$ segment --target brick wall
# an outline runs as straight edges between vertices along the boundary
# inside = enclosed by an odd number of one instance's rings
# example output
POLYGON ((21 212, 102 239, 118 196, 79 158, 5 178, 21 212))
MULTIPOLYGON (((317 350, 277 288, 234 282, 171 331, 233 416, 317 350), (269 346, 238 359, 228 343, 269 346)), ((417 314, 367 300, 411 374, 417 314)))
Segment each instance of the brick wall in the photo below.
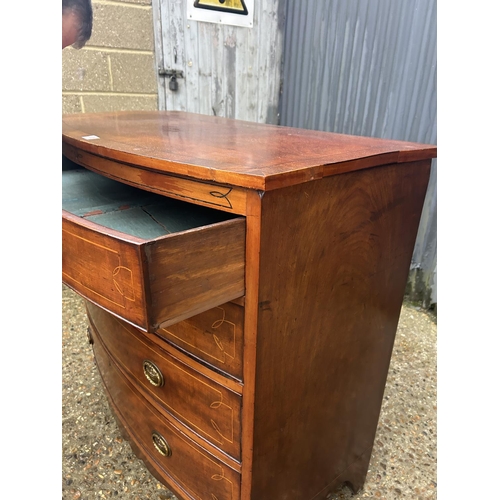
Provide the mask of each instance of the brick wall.
POLYGON ((154 50, 153 18, 151 0, 92 0, 94 15, 94 24, 92 36, 85 46, 78 50, 68 47, 62 51, 62 109, 64 114, 71 113, 128 110, 151 110, 158 109, 158 96, 154 50))

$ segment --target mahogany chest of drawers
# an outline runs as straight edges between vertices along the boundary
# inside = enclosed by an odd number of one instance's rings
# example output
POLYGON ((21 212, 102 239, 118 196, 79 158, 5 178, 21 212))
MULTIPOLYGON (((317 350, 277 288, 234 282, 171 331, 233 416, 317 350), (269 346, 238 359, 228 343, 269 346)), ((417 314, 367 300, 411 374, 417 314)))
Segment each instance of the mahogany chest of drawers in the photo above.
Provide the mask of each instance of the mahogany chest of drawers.
POLYGON ((116 113, 66 115, 63 119, 63 281, 86 299, 90 335, 99 372, 117 420, 136 453, 156 477, 181 498, 210 500, 321 499, 346 482, 356 492, 363 484, 370 460, 391 354, 435 146, 295 129, 179 112, 122 112, 116 113))

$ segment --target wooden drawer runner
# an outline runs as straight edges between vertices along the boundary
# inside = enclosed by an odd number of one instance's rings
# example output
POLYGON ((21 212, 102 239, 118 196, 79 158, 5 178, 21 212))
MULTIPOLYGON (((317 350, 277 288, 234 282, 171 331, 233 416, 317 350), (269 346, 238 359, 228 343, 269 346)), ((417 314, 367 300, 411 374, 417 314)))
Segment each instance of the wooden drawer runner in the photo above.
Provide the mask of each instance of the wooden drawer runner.
POLYGON ((154 331, 244 295, 245 218, 168 198, 131 187, 83 169, 63 171, 63 215, 62 226, 63 260, 62 264, 63 282, 86 298, 144 330, 154 331))
POLYGON ((117 416, 136 445, 164 476, 166 484, 171 486, 174 491, 182 493, 185 498, 204 500, 238 500, 240 496, 240 475, 203 449, 173 426, 150 406, 130 384, 110 358, 101 343, 100 335, 95 335, 93 347, 97 365, 117 416))
POLYGON ((240 461, 241 414, 241 396, 199 373, 153 343, 143 334, 132 326, 117 318, 91 303, 87 303, 87 311, 92 325, 98 333, 107 349, 140 388, 152 395, 161 407, 201 437, 240 461))
POLYGON ((188 319, 158 330, 157 335, 167 340, 188 352, 242 381, 242 359, 243 341, 244 307, 231 302, 229 302, 192 317, 188 319))

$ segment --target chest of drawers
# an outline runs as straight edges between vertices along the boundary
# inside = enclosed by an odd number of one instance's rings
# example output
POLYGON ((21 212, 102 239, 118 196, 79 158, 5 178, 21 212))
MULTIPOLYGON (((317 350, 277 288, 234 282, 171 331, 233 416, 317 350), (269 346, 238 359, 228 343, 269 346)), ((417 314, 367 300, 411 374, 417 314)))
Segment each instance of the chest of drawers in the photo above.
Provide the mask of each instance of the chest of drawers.
POLYGON ((181 498, 210 500, 321 499, 346 482, 355 491, 363 485, 371 454, 394 338, 433 157, 437 154, 434 146, 293 129, 179 112, 126 112, 64 116, 63 124, 63 281, 86 299, 90 338, 106 392, 119 424, 138 455, 154 475, 181 498))

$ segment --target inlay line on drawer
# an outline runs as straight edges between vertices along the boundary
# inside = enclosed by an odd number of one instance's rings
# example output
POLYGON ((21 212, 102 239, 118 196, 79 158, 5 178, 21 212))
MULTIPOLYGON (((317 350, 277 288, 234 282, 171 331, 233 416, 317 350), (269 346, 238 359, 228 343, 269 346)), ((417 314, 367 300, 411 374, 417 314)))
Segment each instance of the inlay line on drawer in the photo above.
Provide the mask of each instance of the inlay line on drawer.
POLYGON ((172 481, 174 486, 180 487, 190 498, 197 499, 208 498, 222 500, 237 500, 240 496, 240 474, 218 459, 184 435, 180 429, 164 418, 145 402, 136 389, 124 376, 120 369, 112 360, 101 343, 101 339, 97 336, 94 349, 97 365, 114 411, 132 439, 160 471, 164 475, 172 481), (168 446, 170 453, 163 454, 160 447, 155 446, 153 435, 159 436, 168 446), (195 478, 192 471, 196 471, 195 478))
POLYGON ((64 283, 88 299, 144 330, 152 331, 182 320, 244 295, 245 218, 145 192, 80 168, 63 172, 63 192, 62 231, 63 255, 62 270, 64 283))
POLYGON ((195 370, 201 374, 215 381, 222 386, 225 387, 235 393, 241 395, 243 394, 243 382, 227 376, 201 363, 188 354, 158 337, 157 335, 146 332, 141 332, 141 334, 157 345, 163 350, 180 360, 181 362, 195 370))
POLYGON ((232 302, 228 302, 185 320, 157 330, 156 335, 172 343, 180 348, 241 381, 243 377, 243 342, 244 308, 232 302))
POLYGON ((246 210, 246 199, 247 193, 245 189, 236 187, 201 181, 196 181, 163 173, 159 173, 146 169, 142 169, 117 161, 103 158, 93 154, 75 148, 67 143, 63 143, 63 154, 76 163, 107 177, 151 192, 234 213, 244 215, 246 210))
POLYGON ((189 366, 185 365, 177 358, 160 348, 132 326, 91 305, 87 308, 95 328, 108 351, 139 388, 154 396, 161 408, 202 437, 237 459, 240 457, 241 414, 241 396, 232 392, 189 366), (157 379, 153 370, 159 372, 157 379), (145 370, 145 362, 150 371, 145 370))
MULTIPOLYGON (((220 373, 212 368, 205 365, 171 344, 155 334, 147 332, 140 331, 140 335, 147 337, 148 340, 156 345, 162 350, 177 358, 184 364, 203 375, 213 380, 222 386, 239 395, 243 395, 243 383, 241 381, 220 373)), ((96 329, 95 318, 104 313, 109 313, 102 308, 89 301, 84 299, 86 307, 89 322, 94 329, 96 329)))

